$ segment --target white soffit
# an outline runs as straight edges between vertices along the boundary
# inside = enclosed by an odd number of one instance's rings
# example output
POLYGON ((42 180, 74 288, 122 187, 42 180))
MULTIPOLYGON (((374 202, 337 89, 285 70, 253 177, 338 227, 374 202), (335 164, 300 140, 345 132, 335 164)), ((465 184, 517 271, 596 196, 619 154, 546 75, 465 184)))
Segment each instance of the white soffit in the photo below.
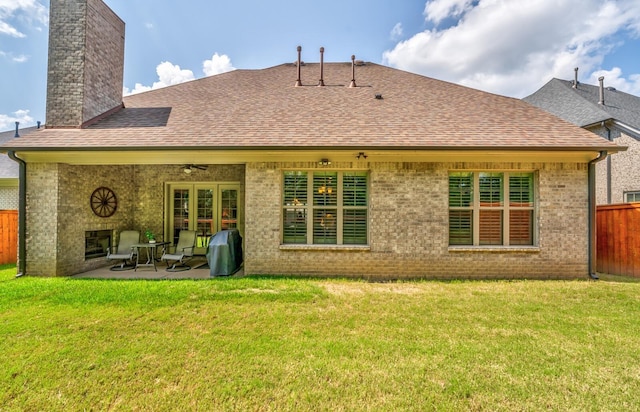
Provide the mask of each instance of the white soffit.
POLYGON ((18 152, 17 155, 28 163, 62 163, 76 165, 117 165, 140 164, 240 164, 262 162, 316 162, 326 158, 333 163, 340 162, 354 162, 358 163, 377 162, 527 162, 559 163, 572 162, 585 163, 598 157, 599 151, 536 151, 532 150, 520 151, 474 150, 470 151, 456 150, 434 150, 430 151, 412 150, 397 151, 389 150, 363 150, 306 151, 296 150, 227 150, 223 151, 189 150, 98 151, 41 151, 18 152))

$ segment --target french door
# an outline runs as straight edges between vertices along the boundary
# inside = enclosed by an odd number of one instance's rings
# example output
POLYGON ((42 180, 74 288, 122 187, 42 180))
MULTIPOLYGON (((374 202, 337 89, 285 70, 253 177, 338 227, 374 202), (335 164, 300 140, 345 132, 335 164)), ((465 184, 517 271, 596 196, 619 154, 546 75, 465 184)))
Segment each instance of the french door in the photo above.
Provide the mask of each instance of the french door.
POLYGON ((177 245, 180 230, 195 230, 197 234, 197 242, 195 254, 205 254, 210 236, 221 230, 236 228, 240 229, 239 212, 239 183, 197 183, 193 184, 173 183, 168 185, 167 230, 168 240, 177 245))

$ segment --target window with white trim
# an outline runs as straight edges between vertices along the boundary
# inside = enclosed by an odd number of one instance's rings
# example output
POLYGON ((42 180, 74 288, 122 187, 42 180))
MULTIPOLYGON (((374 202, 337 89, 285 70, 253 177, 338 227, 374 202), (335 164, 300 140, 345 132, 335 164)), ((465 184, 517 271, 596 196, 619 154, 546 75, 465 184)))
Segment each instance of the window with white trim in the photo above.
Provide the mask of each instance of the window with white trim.
POLYGON ((283 244, 363 245, 368 244, 368 173, 363 171, 285 171, 283 178, 283 244))
POLYGON ((449 245, 497 245, 501 246, 534 244, 535 199, 534 182, 534 173, 498 172, 449 172, 449 245))
POLYGON ((625 192, 625 202, 629 203, 630 202, 640 202, 640 191, 631 191, 629 192, 625 192))

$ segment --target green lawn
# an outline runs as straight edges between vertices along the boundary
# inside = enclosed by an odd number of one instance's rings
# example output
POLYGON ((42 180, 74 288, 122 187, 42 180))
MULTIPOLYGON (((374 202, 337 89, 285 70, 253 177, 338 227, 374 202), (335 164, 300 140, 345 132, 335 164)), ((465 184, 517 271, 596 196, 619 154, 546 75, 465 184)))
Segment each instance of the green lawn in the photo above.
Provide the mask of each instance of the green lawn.
POLYGON ((0 266, 0 410, 59 411, 96 410, 174 411, 179 410, 300 411, 485 410, 624 411, 640 409, 640 283, 613 281, 494 281, 369 283, 358 281, 251 277, 194 281, 117 281, 15 277, 15 266, 0 266))

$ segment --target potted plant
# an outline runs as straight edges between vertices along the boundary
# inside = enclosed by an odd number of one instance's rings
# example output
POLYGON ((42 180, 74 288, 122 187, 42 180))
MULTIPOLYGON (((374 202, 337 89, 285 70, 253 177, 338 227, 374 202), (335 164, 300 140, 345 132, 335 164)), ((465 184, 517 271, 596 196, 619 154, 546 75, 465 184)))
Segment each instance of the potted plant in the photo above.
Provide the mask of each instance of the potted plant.
POLYGON ((150 243, 154 243, 156 242, 154 233, 149 229, 148 228, 145 232, 145 236, 146 236, 149 242, 150 243))

